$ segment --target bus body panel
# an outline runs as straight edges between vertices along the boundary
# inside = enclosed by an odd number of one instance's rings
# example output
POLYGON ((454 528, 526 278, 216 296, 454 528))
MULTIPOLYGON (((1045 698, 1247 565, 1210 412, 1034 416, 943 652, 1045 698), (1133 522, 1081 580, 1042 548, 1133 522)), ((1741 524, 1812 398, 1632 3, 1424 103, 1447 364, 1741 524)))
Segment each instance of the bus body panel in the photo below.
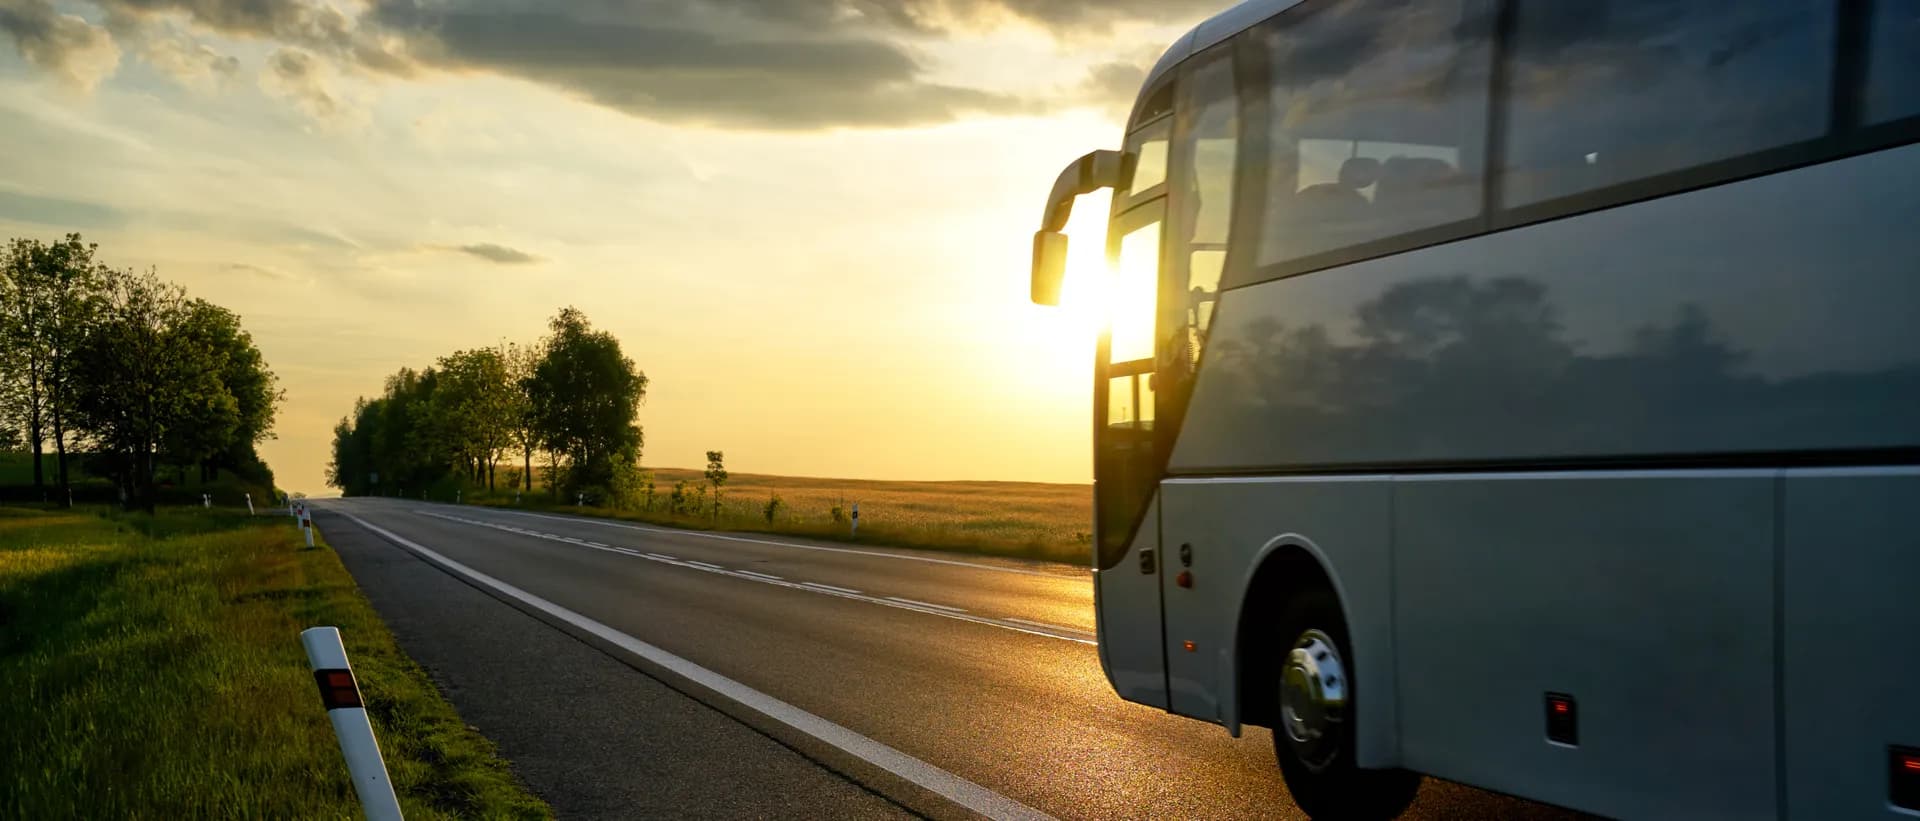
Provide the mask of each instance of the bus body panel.
POLYGON ((1399 476, 1394 482, 1395 631, 1400 687, 1400 745, 1406 766, 1442 777, 1621 818, 1762 818, 1777 812, 1774 629, 1777 471, 1752 470, 1399 476), (1549 742, 1544 717, 1547 692, 1571 694, 1577 703, 1578 747, 1549 742))
POLYGON ((1155 562, 1154 573, 1141 573, 1141 554, 1149 550, 1159 554, 1159 501, 1157 496, 1147 503, 1145 515, 1124 558, 1115 566, 1094 571, 1097 641, 1104 672, 1118 695, 1126 700, 1163 709, 1169 708, 1159 580, 1163 562, 1155 562))
POLYGON ((1337 477, 1312 479, 1275 477, 1258 479, 1175 479, 1162 484, 1162 527, 1169 557, 1183 544, 1191 545, 1193 588, 1181 590, 1169 577, 1164 591, 1169 667, 1174 713, 1233 725, 1246 710, 1244 700, 1275 697, 1273 693, 1239 693, 1239 665, 1250 663, 1238 653, 1284 656, 1293 639, 1261 635, 1253 624, 1251 636, 1239 636, 1239 620, 1254 592, 1249 585, 1265 559, 1279 549, 1297 549, 1317 560, 1328 575, 1345 611, 1357 674, 1366 689, 1356 694, 1360 732, 1357 751, 1361 764, 1380 767, 1396 765, 1394 671, 1391 636, 1392 564, 1389 549, 1390 484, 1380 477, 1337 477), (1195 641, 1195 652, 1184 651, 1185 640, 1195 641))
POLYGON ((1740 454, 1920 447, 1920 237, 1911 224, 1920 207, 1920 144, 1504 231, 1225 292, 1170 467, 1172 473, 1306 472, 1327 465, 1345 468, 1687 458, 1740 454))
POLYGON ((1914 520, 1920 509, 1920 467, 1786 471, 1783 489, 1784 560, 1783 665, 1787 816, 1793 819, 1911 819, 1920 813, 1895 809, 1888 802, 1889 745, 1920 747, 1920 535, 1914 520))

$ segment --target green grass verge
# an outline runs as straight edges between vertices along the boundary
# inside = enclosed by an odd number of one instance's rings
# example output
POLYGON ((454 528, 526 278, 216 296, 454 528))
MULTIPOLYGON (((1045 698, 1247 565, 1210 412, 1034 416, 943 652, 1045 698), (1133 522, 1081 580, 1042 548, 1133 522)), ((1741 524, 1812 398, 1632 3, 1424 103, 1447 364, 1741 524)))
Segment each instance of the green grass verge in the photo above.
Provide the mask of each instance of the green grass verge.
POLYGON ((464 723, 419 667, 403 654, 330 548, 306 549, 288 518, 216 510, 164 509, 156 516, 0 507, 0 687, 9 705, 0 728, 0 818, 358 818, 360 809, 297 636, 307 626, 340 627, 401 802, 408 817, 550 817, 550 810, 515 781, 490 743, 464 723))

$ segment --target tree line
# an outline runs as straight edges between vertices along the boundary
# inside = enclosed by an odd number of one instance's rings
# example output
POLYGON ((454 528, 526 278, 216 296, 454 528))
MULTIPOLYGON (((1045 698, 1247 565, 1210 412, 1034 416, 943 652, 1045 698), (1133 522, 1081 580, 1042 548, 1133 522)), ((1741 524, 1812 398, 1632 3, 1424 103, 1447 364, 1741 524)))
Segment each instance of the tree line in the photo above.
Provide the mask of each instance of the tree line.
POLYGON ((0 449, 30 451, 34 491, 42 498, 70 505, 74 456, 88 454, 92 470, 112 479, 124 507, 152 511, 157 501, 156 474, 163 467, 198 469, 202 481, 215 479, 223 468, 271 488, 272 476, 257 455, 256 444, 271 436, 276 409, 284 393, 236 313, 189 295, 181 286, 160 279, 155 272, 115 269, 97 260, 98 247, 75 233, 53 242, 13 238, 0 255, 0 449), (49 445, 55 455, 51 495, 43 459, 49 445))
POLYGON ((450 483, 497 488, 497 465, 504 459, 521 463, 509 486, 533 491, 536 458, 544 472, 549 493, 618 504, 638 498, 646 491, 646 476, 639 466, 644 433, 635 420, 649 382, 610 333, 594 329, 583 312, 568 306, 549 320, 549 334, 532 344, 509 343, 448 354, 424 369, 403 368, 387 378, 381 396, 360 399, 335 428, 327 481, 347 495, 419 495, 450 483))

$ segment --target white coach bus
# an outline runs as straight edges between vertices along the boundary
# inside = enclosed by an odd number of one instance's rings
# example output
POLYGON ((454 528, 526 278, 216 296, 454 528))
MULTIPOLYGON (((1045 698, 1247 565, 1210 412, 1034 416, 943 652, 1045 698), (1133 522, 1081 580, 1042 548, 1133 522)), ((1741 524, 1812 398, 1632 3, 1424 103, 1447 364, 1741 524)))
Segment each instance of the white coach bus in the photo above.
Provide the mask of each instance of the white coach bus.
POLYGON ((1078 194, 1113 189, 1107 244, 1116 312, 1097 349, 1094 413, 1098 635, 1101 662, 1120 697, 1226 727, 1268 726, 1293 799, 1315 817, 1393 817, 1410 801, 1421 773, 1615 817, 1844 819, 1920 817, 1920 338, 1920 0, 1253 0, 1202 23, 1165 53, 1140 90, 1120 151, 1093 151, 1061 173, 1034 241, 1033 301, 1059 301, 1069 213, 1078 194))

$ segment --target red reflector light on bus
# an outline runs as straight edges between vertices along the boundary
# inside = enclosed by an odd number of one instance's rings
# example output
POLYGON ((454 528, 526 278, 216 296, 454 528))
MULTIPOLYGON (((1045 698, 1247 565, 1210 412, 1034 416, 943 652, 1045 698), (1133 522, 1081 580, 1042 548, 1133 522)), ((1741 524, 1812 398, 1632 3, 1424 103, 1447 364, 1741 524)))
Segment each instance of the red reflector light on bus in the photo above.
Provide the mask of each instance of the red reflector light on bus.
POLYGON ((1889 800, 1894 806, 1909 810, 1920 810, 1920 749, 1896 746, 1890 748, 1889 787, 1889 800))
POLYGON ((1568 694, 1550 692, 1546 694, 1545 701, 1546 736, 1549 741, 1558 744, 1577 747, 1579 740, 1575 698, 1568 694))

